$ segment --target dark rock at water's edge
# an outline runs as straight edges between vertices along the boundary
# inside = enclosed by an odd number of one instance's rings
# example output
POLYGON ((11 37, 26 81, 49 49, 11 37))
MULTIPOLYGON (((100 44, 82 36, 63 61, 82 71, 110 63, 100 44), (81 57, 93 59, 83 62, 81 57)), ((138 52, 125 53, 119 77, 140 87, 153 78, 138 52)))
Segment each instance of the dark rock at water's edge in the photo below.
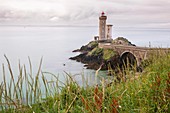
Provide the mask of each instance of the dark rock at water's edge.
MULTIPOLYGON (((83 46, 79 49, 72 51, 75 52, 81 52, 80 54, 74 57, 69 58, 69 59, 74 60, 78 61, 76 62, 80 62, 86 65, 83 65, 88 69, 94 69, 96 70, 100 68, 101 66, 101 70, 108 70, 108 66, 111 66, 112 69, 116 69, 117 67, 118 66, 122 64, 120 60, 120 57, 116 51, 109 49, 98 48, 98 41, 92 41, 87 44, 88 45, 83 46)), ((110 43, 118 45, 121 45, 136 46, 130 42, 126 39, 122 37, 118 37, 117 39, 113 40, 108 40, 110 41, 106 43, 110 43)), ((102 43, 101 41, 100 43, 102 43)))
POLYGON ((77 60, 75 61, 80 62, 86 65, 83 65, 88 69, 93 69, 97 70, 99 68, 103 61, 102 62, 103 58, 102 60, 101 55, 97 56, 90 56, 89 57, 88 52, 84 52, 86 53, 82 53, 74 57, 69 58, 72 60, 77 60))
POLYGON ((96 47, 98 46, 98 42, 96 41, 92 41, 90 42, 86 45, 81 47, 82 48, 74 50, 71 52, 86 52, 90 51, 96 47))

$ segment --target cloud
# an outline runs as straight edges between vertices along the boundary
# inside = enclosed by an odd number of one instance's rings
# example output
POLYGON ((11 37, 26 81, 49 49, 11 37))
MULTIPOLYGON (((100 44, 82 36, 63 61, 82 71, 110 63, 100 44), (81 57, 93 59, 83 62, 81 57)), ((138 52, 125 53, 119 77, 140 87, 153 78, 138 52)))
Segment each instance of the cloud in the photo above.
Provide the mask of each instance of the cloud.
POLYGON ((100 12, 105 11, 108 16, 108 22, 114 24, 118 26, 129 26, 127 27, 136 26, 155 26, 157 25, 162 27, 163 26, 168 28, 169 27, 170 28, 169 24, 170 22, 170 12, 169 14, 170 8, 170 1, 166 0, 144 0, 140 1, 134 0, 83 0, 85 1, 77 0, 0 0, 0 21, 1 23, 16 21, 25 22, 38 22, 43 24, 47 23, 50 24, 84 24, 97 25, 98 17, 100 13, 100 12))
POLYGON ((31 20, 37 19, 44 20, 42 19, 47 20, 51 17, 57 15, 57 16, 61 16, 65 15, 66 12, 64 7, 63 4, 62 4, 58 2, 51 2, 43 0, 42 1, 34 0, 36 1, 31 0, 19 1, 21 0, 16 1, 14 0, 9 2, 9 0, 5 1, 7 2, 2 2, 2 4, 0 4, 0 20, 14 20, 12 21, 18 20, 22 20, 22 21, 30 19, 31 20))

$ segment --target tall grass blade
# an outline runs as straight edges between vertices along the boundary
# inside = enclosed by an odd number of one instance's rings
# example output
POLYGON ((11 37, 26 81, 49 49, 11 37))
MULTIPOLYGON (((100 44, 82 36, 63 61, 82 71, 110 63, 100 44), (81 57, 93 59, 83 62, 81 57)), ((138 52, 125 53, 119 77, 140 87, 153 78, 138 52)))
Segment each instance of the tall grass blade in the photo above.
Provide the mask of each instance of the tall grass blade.
MULTIPOLYGON (((18 95, 16 90, 14 77, 10 63, 7 57, 6 56, 5 54, 4 56, 7 62, 9 71, 11 76, 10 89, 12 89, 12 86, 14 88, 13 97, 19 98, 18 97, 18 95), (13 86, 12 85, 13 83, 13 86)), ((10 92, 10 97, 12 97, 12 94, 10 92)))
POLYGON ((40 100, 37 98, 40 98, 36 96, 39 96, 39 87, 38 89, 39 81, 39 75, 41 71, 42 62, 43 58, 41 58, 40 63, 37 74, 36 75, 35 81, 34 92, 34 99, 35 97, 34 102, 36 102, 36 99, 40 100))
POLYGON ((2 64, 3 70, 3 83, 4 81, 3 85, 4 83, 4 88, 2 89, 2 93, 4 91, 5 92, 4 97, 5 99, 7 96, 7 85, 6 80, 5 69, 4 64, 2 64))

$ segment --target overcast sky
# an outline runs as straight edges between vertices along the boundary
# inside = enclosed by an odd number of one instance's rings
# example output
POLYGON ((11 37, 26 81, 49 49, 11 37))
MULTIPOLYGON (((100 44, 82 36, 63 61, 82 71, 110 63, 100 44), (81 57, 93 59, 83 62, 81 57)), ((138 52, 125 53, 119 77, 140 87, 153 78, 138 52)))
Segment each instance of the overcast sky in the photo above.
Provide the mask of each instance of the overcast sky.
POLYGON ((170 28, 170 0, 0 0, 0 24, 43 24, 48 25, 46 24, 59 25, 93 25, 98 26, 98 18, 99 14, 103 11, 107 13, 108 19, 108 23, 112 24, 119 27, 140 27, 163 28, 170 28))

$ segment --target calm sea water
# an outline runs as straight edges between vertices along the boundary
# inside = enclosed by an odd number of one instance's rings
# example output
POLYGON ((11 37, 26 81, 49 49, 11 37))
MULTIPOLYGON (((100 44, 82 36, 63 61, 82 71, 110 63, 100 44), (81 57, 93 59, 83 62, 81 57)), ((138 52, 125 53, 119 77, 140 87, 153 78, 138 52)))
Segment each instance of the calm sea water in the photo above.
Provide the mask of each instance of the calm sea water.
MULTIPOLYGON (((89 41, 93 40, 94 35, 98 34, 98 27, 36 27, 14 26, 0 26, 0 64, 5 64, 5 68, 7 69, 7 64, 5 59, 4 54, 9 58, 15 77, 17 77, 19 72, 18 67, 20 61, 21 65, 26 65, 27 71, 29 68, 28 55, 31 59, 34 73, 36 73, 38 69, 39 63, 42 56, 43 60, 42 70, 53 73, 59 76, 60 80, 64 79, 64 71, 77 76, 74 76, 79 83, 81 83, 81 73, 85 74, 85 77, 89 79, 93 82, 95 75, 95 70, 88 70, 83 67, 83 64, 73 61, 69 60, 69 57, 74 56, 79 53, 72 53, 72 50, 79 48, 83 45, 87 44, 89 41)), ((129 29, 115 28, 113 32, 113 39, 119 36, 124 37, 128 39, 133 43, 139 46, 149 46, 149 41, 153 47, 170 47, 170 29, 129 29)), ((0 82, 2 79, 2 66, 0 66, 0 82)), ((100 75, 106 75, 101 72, 100 75)))

